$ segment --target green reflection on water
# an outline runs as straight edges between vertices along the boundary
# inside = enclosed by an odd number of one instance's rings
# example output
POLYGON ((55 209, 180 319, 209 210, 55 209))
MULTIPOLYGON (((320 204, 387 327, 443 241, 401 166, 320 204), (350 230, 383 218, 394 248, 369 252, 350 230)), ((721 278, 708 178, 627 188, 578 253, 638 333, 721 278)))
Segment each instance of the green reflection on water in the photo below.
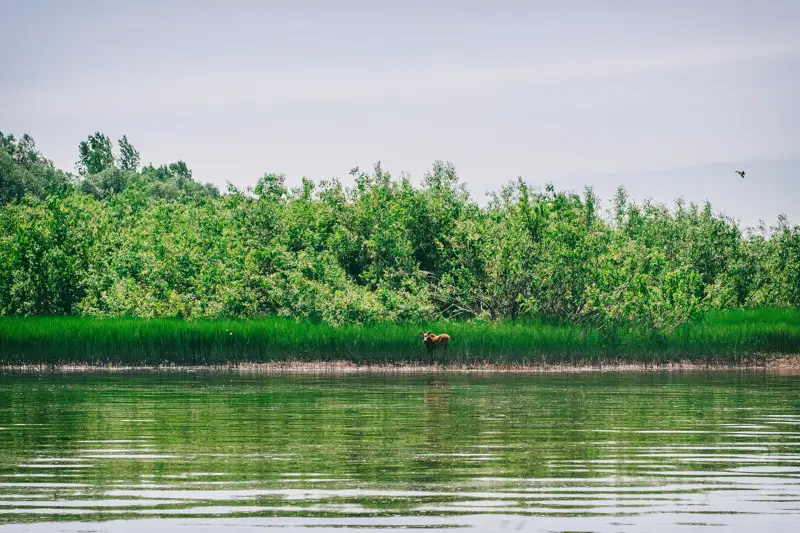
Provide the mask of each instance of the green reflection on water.
POLYGON ((794 521, 800 514, 800 377, 750 373, 497 375, 374 376, 247 376, 236 374, 142 374, 0 375, 0 524, 176 516, 246 518, 347 518, 349 525, 367 525, 379 518, 410 526, 412 518, 424 526, 445 527, 440 518, 458 519, 455 525, 474 525, 488 517, 532 517, 585 528, 584 519, 598 527, 660 514, 666 526, 726 523, 734 514, 794 521))

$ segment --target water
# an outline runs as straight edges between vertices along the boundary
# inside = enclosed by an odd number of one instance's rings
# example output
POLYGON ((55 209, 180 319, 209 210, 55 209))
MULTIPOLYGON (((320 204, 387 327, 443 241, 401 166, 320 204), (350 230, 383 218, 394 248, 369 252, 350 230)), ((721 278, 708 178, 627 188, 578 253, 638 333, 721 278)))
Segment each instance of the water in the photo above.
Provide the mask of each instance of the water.
POLYGON ((800 509, 800 377, 726 373, 675 375, 619 374, 465 376, 241 376, 237 374, 81 374, 64 376, 0 374, 0 530, 22 532, 261 531, 424 530, 529 531, 750 531, 767 526, 772 533, 797 531, 800 509))

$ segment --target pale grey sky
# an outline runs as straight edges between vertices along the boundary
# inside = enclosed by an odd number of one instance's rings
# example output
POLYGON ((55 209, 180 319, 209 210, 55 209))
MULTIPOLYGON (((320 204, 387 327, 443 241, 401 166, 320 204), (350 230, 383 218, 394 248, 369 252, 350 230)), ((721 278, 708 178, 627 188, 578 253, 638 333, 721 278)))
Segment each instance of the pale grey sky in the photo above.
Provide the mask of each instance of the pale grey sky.
POLYGON ((115 139, 126 133, 146 162, 161 164, 184 158, 200 181, 250 186, 264 172, 283 172, 295 184, 305 175, 315 179, 346 176, 352 166, 370 167, 377 159, 396 175, 405 170, 417 181, 436 159, 452 161, 476 198, 520 175, 536 186, 552 180, 557 187, 578 190, 588 183, 606 200, 620 183, 637 199, 713 201, 714 207, 750 226, 762 218, 772 223, 781 211, 800 224, 800 4, 795 0, 547 1, 406 1, 402 2, 254 1, 209 2, 182 0, 153 2, 0 0, 0 131, 32 134, 41 150, 63 168, 73 169, 79 142, 98 129, 115 139), (747 171, 745 181, 732 172, 740 167, 747 171))

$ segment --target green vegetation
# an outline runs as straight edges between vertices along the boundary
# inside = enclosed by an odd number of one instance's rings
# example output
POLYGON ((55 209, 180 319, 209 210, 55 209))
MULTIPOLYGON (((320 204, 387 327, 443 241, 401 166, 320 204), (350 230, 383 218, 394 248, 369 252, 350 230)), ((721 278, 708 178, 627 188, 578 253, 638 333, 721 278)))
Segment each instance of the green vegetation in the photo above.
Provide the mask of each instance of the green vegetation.
POLYGON ((761 309, 714 312, 704 315, 666 334, 620 328, 607 332, 563 324, 548 324, 532 320, 481 322, 357 325, 336 327, 322 323, 314 324, 276 317, 260 320, 192 320, 70 317, 7 317, 0 320, 0 364, 73 364, 152 365, 156 364, 207 365, 243 362, 298 361, 348 361, 361 364, 443 363, 548 364, 614 362, 656 363, 683 359, 737 363, 744 357, 781 353, 796 354, 800 348, 800 311, 793 309, 761 309), (423 329, 448 332, 453 338, 448 350, 428 355, 418 335, 423 329))
MULTIPOLYGON (((450 357, 480 357, 504 345, 508 354, 529 354, 531 345, 552 346, 557 353, 604 353, 608 346, 634 346, 645 335, 659 340, 701 334, 694 342, 764 344, 746 337, 749 326, 724 330, 721 310, 749 308, 797 308, 800 304, 800 226, 792 226, 781 216, 774 227, 743 231, 733 221, 705 207, 678 201, 672 209, 656 203, 633 204, 621 188, 606 213, 589 187, 580 195, 555 190, 550 184, 536 190, 521 179, 498 189, 484 207, 470 197, 452 165, 436 162, 417 187, 405 175, 396 180, 377 163, 371 173, 352 169, 352 188, 336 179, 315 183, 305 178, 296 189, 288 189, 283 175, 265 174, 252 189, 220 191, 197 182, 185 162, 141 167, 139 152, 122 136, 117 154, 110 139, 98 132, 78 146, 77 175, 62 172, 37 151, 32 138, 0 134, 0 316, 58 316, 218 319, 254 319, 258 322, 217 322, 254 341, 237 348, 244 354, 263 354, 263 339, 275 339, 270 353, 296 352, 301 343, 318 355, 335 345, 335 353, 370 353, 377 357, 408 353, 419 323, 458 320, 449 328, 474 332, 450 357), (687 330, 680 327, 703 313, 711 324, 687 330), (275 316, 344 328, 335 332, 320 325, 299 325, 275 316)), ((179 359, 194 357, 193 342, 213 347, 210 360, 222 358, 221 343, 194 339, 216 338, 217 326, 149 321, 145 331, 160 331, 152 336, 189 335, 179 359)), ((74 322, 84 341, 112 346, 129 322, 74 322)), ((778 311, 759 311, 743 317, 771 317, 778 311)), ((645 341, 645 351, 653 352, 662 340, 645 341)), ((149 359, 156 354, 141 351, 135 356, 149 359)), ((111 357, 109 349, 87 350, 111 357)), ((24 327, 11 320, 3 329, 24 327)))

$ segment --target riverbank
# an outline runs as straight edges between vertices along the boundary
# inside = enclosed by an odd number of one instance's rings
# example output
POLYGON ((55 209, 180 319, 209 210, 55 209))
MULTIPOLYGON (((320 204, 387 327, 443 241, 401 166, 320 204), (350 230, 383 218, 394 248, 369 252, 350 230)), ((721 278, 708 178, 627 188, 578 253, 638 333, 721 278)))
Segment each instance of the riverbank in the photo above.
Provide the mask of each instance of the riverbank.
POLYGON ((578 362, 574 364, 554 364, 534 365, 513 364, 503 365, 487 363, 475 364, 404 364, 390 365, 386 364, 360 365, 345 361, 310 362, 288 361, 264 363, 244 363, 228 365, 205 365, 197 366, 175 365, 137 366, 69 364, 53 365, 0 365, 0 372, 51 373, 72 373, 95 372, 119 373, 132 372, 225 373, 265 374, 397 374, 464 373, 575 373, 598 372, 685 372, 708 371, 764 371, 792 375, 800 375, 800 353, 781 357, 765 355, 735 363, 720 360, 704 362, 690 361, 678 361, 659 364, 629 363, 607 363, 585 364, 578 362))
POLYGON ((341 367, 395 368, 444 367, 451 369, 499 369, 585 367, 632 365, 637 367, 673 365, 718 366, 754 366, 767 360, 800 353, 800 309, 746 309, 705 314, 665 335, 628 328, 602 332, 588 327, 531 321, 503 322, 449 322, 335 327, 276 317, 258 320, 200 320, 64 317, 0 317, 0 366, 91 367, 177 367, 194 368, 263 365, 270 368, 303 365, 341 367), (422 331, 447 332, 452 339, 446 351, 427 352, 418 334, 422 331))

